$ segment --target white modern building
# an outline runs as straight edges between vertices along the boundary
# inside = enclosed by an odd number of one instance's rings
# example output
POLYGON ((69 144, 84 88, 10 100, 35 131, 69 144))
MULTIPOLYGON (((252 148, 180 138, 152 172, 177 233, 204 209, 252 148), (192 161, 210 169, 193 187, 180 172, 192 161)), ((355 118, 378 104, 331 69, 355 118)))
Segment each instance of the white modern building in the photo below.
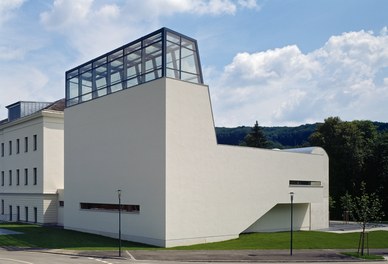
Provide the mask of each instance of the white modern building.
POLYGON ((63 117, 64 99, 53 103, 31 102, 18 102, 8 106, 8 118, 0 122, 0 216, 0 220, 7 221, 16 221, 43 224, 63 224, 63 197, 63 149, 63 117))
POLYGON ((121 234, 123 239, 151 244, 163 247, 220 241, 236 238, 243 232, 277 231, 290 229, 290 193, 294 193, 294 230, 314 230, 328 227, 328 157, 322 148, 310 148, 281 151, 222 145, 217 144, 209 90, 203 81, 196 40, 165 28, 157 31, 66 72, 66 100, 64 138, 64 169, 65 177, 64 186, 66 201, 64 209, 64 228, 111 236, 118 237, 118 190, 121 190, 121 234))

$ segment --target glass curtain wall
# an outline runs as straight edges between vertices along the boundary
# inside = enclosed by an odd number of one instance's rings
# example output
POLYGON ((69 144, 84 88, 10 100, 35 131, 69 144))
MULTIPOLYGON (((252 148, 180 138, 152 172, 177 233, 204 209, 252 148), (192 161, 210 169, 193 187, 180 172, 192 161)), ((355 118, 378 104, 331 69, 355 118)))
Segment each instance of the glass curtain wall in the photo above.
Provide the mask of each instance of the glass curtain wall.
POLYGON ((190 38, 166 28, 163 28, 142 38, 66 72, 66 105, 67 107, 100 97, 147 82, 163 77, 167 77, 200 84, 203 84, 203 80, 196 40, 190 38))

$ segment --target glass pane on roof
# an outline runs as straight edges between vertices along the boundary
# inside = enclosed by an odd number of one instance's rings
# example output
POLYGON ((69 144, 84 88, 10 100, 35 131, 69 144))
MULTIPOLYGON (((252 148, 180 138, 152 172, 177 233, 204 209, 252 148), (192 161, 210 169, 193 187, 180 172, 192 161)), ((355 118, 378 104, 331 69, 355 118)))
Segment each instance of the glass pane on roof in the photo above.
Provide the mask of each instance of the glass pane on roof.
POLYGON ((198 73, 199 66, 197 60, 196 53, 190 50, 182 48, 182 52, 181 69, 183 71, 198 74, 199 72, 198 73))
POLYGON ((140 77, 136 77, 136 78, 129 79, 127 82, 127 86, 126 86, 127 88, 137 85, 141 83, 139 79, 140 79, 140 77))
POLYGON ((161 70, 156 70, 158 71, 153 71, 149 73, 145 74, 145 81, 147 82, 161 77, 161 70))
POLYGON ((99 67, 94 69, 94 71, 96 75, 106 75, 107 73, 107 65, 103 65, 99 67))
POLYGON ((194 42, 185 38, 182 38, 182 41, 181 46, 192 50, 196 50, 195 46, 196 46, 194 42))
POLYGON ((96 89, 98 90, 102 88, 107 86, 107 79, 105 78, 99 78, 101 79, 97 79, 96 82, 96 89))
POLYGON ((186 81, 188 81, 194 83, 200 83, 200 80, 199 75, 191 74, 192 73, 181 72, 181 80, 186 81))
POLYGON ((174 42, 172 43, 180 44, 180 38, 179 36, 174 34, 170 32, 167 32, 167 41, 174 42))
POLYGON ((83 101, 89 98, 89 94, 91 98, 92 86, 92 75, 91 71, 90 71, 82 74, 80 79, 81 81, 81 89, 82 101, 83 101))
POLYGON ((114 84, 118 82, 122 82, 124 79, 124 75, 123 77, 124 71, 123 62, 123 58, 121 58, 110 62, 110 78, 111 84, 114 84))
POLYGON ((146 56, 155 52, 161 51, 162 47, 162 42, 159 42, 155 43, 145 48, 146 56))
POLYGON ((180 79, 180 75, 179 77, 180 71, 176 69, 167 68, 166 71, 166 77, 168 77, 176 79, 180 79))
POLYGON ((92 68, 92 64, 90 63, 88 64, 83 66, 79 69, 80 73, 82 73, 91 69, 92 68))
POLYGON ((151 36, 148 38, 143 40, 144 46, 146 46, 154 42, 161 40, 162 35, 163 34, 159 33, 158 34, 151 36))
POLYGON ((109 61, 110 61, 114 60, 123 56, 123 51, 122 49, 118 51, 117 51, 114 53, 109 55, 109 59, 108 57, 109 61))
POLYGON ((104 87, 97 90, 97 96, 99 97, 107 94, 107 87, 104 87))
POLYGON ((115 69, 117 68, 119 69, 123 67, 123 58, 121 58, 110 62, 111 71, 117 70, 115 69))
POLYGON ((147 55, 145 63, 145 71, 148 72, 148 71, 157 69, 161 67, 162 65, 162 51, 160 50, 152 54, 147 55))
POLYGON ((169 43, 167 47, 166 56, 166 66, 170 68, 179 69, 180 61, 180 46, 175 44, 169 43))
POLYGON ((125 54, 131 53, 132 52, 141 48, 141 41, 139 41, 131 45, 126 47, 125 50, 125 54))
POLYGON ((134 65, 127 67, 127 78, 131 78, 138 75, 141 75, 141 65, 139 64, 135 65, 134 65))
POLYGON ((123 83, 119 82, 120 83, 117 83, 111 86, 111 92, 115 92, 123 89, 123 83))
POLYGON ((135 64, 140 63, 141 59, 141 52, 140 50, 129 54, 126 56, 127 64, 131 64, 133 63, 135 64))
POLYGON ((101 58, 93 62, 93 67, 97 67, 101 65, 106 63, 107 61, 107 57, 102 57, 104 58, 101 58))
POLYGON ((73 77, 78 75, 78 68, 66 74, 66 78, 68 79, 73 78, 73 77))
POLYGON ((67 87, 68 91, 67 92, 68 98, 73 98, 78 96, 79 94, 79 88, 78 83, 79 85, 79 78, 77 77, 71 78, 73 79, 68 80, 68 84, 67 87))

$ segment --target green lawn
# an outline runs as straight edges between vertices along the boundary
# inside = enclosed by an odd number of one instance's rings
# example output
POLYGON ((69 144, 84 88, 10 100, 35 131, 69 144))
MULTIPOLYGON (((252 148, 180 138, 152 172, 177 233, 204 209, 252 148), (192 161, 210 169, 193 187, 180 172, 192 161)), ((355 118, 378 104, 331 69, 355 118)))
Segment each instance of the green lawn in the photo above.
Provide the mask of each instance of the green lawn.
MULTIPOLYGON (((226 250, 235 249, 289 249, 290 245, 290 232, 276 232, 274 233, 261 233, 243 234, 237 239, 221 242, 183 247, 178 247, 174 249, 188 249, 192 250, 213 249, 215 250, 220 249, 226 250)), ((358 249, 359 233, 352 233, 340 234, 312 231, 300 231, 298 232, 294 232, 293 241, 293 248, 298 249, 358 249)), ((369 248, 388 248, 388 231, 375 231, 369 233, 369 248)))
MULTIPOLYGON (((116 250, 118 247, 118 240, 102 236, 67 230, 50 227, 43 227, 35 225, 23 224, 0 224, 0 228, 7 229, 23 233, 24 234, 10 235, 0 235, 0 247, 42 248, 57 249, 93 250, 116 250)), ((145 249, 150 247, 147 245, 123 241, 122 242, 122 247, 126 248, 145 249)))
MULTIPOLYGON (((4 235, 0 236, 0 247, 8 247, 51 248, 85 250, 116 250, 118 246, 117 240, 101 236, 54 228, 23 224, 0 224, 0 228, 4 228, 23 233, 18 235, 4 235)), ((261 249, 288 249, 290 245, 290 232, 276 232, 274 233, 263 233, 243 234, 237 239, 221 242, 182 247, 177 247, 172 249, 193 250, 216 250, 261 249)), ((298 249, 357 249, 359 237, 359 233, 338 234, 312 231, 294 232, 293 248, 298 249)), ((369 233, 369 248, 388 248, 388 231, 375 231, 369 233)), ((123 241, 122 244, 123 249, 157 249, 159 248, 140 244, 123 241)))

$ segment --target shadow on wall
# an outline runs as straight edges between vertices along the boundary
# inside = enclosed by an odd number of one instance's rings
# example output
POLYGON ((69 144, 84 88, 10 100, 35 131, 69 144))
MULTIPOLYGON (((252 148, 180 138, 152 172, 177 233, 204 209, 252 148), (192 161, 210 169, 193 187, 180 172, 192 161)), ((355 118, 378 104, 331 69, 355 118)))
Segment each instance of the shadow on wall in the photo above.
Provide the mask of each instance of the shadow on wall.
MULTIPOLYGON (((249 227, 242 233, 263 232, 286 231, 290 230, 291 216, 291 204, 277 204, 270 210, 249 227)), ((299 203, 294 205, 293 220, 293 226, 294 230, 310 230, 309 203, 299 203)))

